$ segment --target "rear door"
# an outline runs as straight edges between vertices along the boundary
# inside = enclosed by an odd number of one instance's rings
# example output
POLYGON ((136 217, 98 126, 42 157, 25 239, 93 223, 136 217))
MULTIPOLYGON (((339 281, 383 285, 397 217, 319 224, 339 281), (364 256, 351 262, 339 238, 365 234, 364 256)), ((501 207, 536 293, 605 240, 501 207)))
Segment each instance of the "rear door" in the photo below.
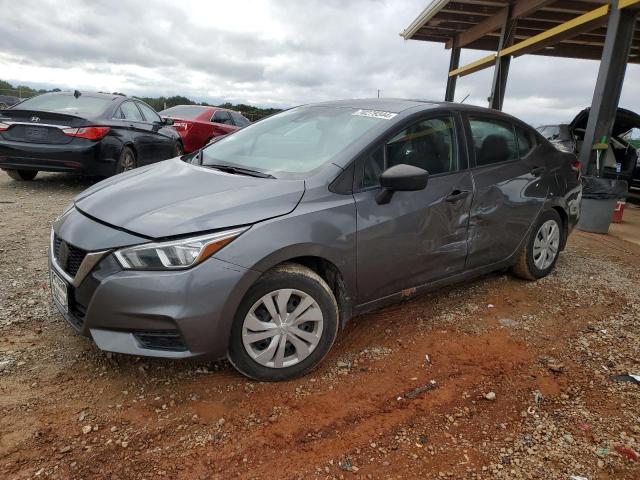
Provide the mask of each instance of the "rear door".
POLYGON ((471 171, 475 187, 469 222, 469 253, 467 261, 467 269, 492 264, 506 259, 515 252, 544 205, 549 186, 545 173, 546 165, 544 157, 538 154, 539 150, 535 136, 527 127, 497 116, 473 114, 466 117, 470 150, 473 154, 474 165, 471 171))
POLYGON ((467 252, 467 226, 472 186, 471 176, 467 166, 466 149, 460 140, 464 135, 458 116, 454 114, 443 114, 424 118, 394 134, 385 142, 357 161, 354 190, 357 212, 357 257, 358 303, 366 303, 407 289, 463 271, 467 252), (430 172, 429 183, 423 191, 395 192, 389 204, 378 205, 375 198, 380 189, 379 176, 386 168, 401 163, 417 166, 430 172))

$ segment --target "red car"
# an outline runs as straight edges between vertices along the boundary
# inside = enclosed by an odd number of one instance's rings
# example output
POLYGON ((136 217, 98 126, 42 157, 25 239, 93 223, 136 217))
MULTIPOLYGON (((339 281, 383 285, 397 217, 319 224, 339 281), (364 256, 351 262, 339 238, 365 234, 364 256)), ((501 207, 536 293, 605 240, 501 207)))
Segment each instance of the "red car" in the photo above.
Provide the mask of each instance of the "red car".
POLYGON ((193 152, 201 148, 214 138, 230 133, 250 124, 249 120, 237 112, 221 108, 196 105, 178 105, 159 112, 160 116, 164 118, 170 118, 174 120, 173 127, 181 136, 185 153, 193 152))

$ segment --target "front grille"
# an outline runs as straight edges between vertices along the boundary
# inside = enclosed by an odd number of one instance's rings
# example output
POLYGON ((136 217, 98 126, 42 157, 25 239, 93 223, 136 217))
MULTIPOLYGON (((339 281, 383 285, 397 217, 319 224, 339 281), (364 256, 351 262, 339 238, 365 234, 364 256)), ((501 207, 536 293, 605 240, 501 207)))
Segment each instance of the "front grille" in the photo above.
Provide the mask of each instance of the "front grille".
POLYGON ((75 277, 87 253, 86 251, 67 243, 56 235, 54 237, 54 255, 59 266, 68 274, 72 277, 75 277))
POLYGON ((177 330, 170 330, 168 331, 140 331, 134 332, 134 336, 142 348, 158 350, 177 351, 186 351, 187 348, 180 334, 177 330))

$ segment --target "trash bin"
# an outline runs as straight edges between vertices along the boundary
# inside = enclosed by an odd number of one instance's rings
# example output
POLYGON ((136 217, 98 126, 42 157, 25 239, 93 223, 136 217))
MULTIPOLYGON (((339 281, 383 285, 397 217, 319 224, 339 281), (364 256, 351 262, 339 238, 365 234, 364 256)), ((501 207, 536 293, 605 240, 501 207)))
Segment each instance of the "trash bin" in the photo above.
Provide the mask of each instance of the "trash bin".
POLYGON ((579 230, 595 233, 607 233, 619 198, 623 198, 627 190, 627 182, 623 180, 619 180, 585 176, 582 179, 583 187, 580 219, 577 225, 579 230))

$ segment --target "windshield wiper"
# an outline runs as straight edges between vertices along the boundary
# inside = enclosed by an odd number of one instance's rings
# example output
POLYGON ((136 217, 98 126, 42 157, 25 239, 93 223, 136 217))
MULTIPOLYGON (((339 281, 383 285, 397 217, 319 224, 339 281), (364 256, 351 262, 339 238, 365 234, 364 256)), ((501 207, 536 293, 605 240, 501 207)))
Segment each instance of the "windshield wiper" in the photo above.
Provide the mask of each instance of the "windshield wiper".
POLYGON ((270 174, 246 168, 220 164, 207 164, 202 166, 204 166, 222 171, 228 173, 234 174, 251 176, 261 178, 270 178, 274 179, 277 178, 270 174))

